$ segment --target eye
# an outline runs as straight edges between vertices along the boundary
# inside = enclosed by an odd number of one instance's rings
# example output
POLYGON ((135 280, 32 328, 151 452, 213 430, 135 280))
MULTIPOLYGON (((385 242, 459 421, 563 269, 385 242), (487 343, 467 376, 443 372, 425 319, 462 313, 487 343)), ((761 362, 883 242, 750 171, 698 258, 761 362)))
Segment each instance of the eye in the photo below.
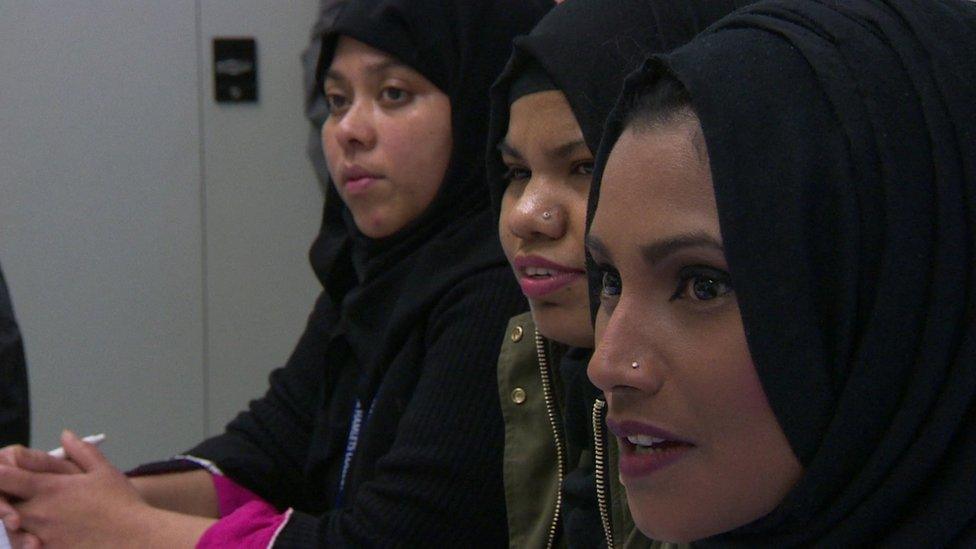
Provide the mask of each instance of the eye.
POLYGON ((507 166, 507 170, 502 176, 504 180, 510 183, 513 182, 528 180, 531 176, 531 171, 521 166, 507 166))
POLYGON ((380 95, 381 99, 387 103, 400 104, 405 102, 409 99, 410 93, 400 88, 392 86, 387 86, 382 89, 380 95))
POLYGON ((593 174, 594 164, 593 159, 588 161, 582 162, 575 164, 573 168, 572 173, 576 175, 590 176, 593 174))
POLYGON ((710 301, 725 296, 733 291, 730 275, 724 271, 704 266, 684 267, 679 274, 679 283, 670 300, 686 299, 697 301, 710 301))
POLYGON ((601 299, 606 299, 619 296, 622 290, 622 285, 619 273, 611 267, 605 266, 600 266, 601 277, 600 294, 601 299))
POLYGON ((348 106, 348 99, 343 95, 336 93, 326 93, 325 98, 327 107, 330 114, 334 114, 340 112, 348 106))

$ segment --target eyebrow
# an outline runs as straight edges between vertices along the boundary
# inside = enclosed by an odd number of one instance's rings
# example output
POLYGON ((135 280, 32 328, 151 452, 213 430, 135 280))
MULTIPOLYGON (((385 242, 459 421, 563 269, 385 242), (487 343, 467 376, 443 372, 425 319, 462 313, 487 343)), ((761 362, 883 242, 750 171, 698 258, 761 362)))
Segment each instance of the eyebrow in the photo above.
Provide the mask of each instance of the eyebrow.
MULTIPOLYGON (((570 157, 581 146, 586 147, 586 143, 582 138, 564 143, 545 152, 545 156, 552 160, 564 160, 570 157)), ((502 155, 507 155, 519 160, 525 160, 520 152, 505 140, 498 144, 497 148, 502 155)))
MULTIPOLYGON (((714 249, 724 254, 724 248, 720 242, 707 233, 701 232, 693 232, 677 235, 640 246, 640 252, 645 262, 652 265, 660 262, 669 256, 683 249, 701 247, 714 249)), ((611 256, 605 243, 597 237, 588 234, 585 238, 585 244, 591 255, 609 259, 611 256)))
POLYGON ((525 160, 522 156, 518 151, 518 150, 511 146, 507 141, 503 140, 497 146, 498 151, 503 155, 511 156, 519 160, 525 160))
MULTIPOLYGON (((407 65, 402 62, 395 59, 387 59, 375 63, 369 64, 364 67, 365 72, 372 74, 382 73, 390 69, 408 67, 407 65)), ((348 79, 341 72, 331 68, 328 68, 325 73, 325 79, 329 79, 341 81, 345 81, 348 79)))

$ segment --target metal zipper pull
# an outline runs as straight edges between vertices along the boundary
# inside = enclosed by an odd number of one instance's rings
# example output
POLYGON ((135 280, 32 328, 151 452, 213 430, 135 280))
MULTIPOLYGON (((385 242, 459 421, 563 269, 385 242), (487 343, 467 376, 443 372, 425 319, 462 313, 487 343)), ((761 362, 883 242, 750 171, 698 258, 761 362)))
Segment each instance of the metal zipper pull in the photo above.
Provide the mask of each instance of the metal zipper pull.
POLYGON ((547 548, 551 549, 554 545, 555 539, 557 534, 561 511, 563 482, 565 474, 565 450, 562 438, 561 419, 557 413, 554 398, 554 390, 547 357, 545 350, 545 340, 536 329, 535 334, 535 340, 544 397, 548 418, 552 429, 554 441, 556 447, 558 472, 557 483, 557 498, 552 522, 549 529, 547 548))
POLYGON ((599 510, 602 524, 607 543, 607 548, 614 548, 613 537, 608 503, 605 455, 606 451, 605 442, 605 433, 603 427, 603 417, 607 402, 598 398, 594 403, 593 409, 594 465, 594 473, 599 510))

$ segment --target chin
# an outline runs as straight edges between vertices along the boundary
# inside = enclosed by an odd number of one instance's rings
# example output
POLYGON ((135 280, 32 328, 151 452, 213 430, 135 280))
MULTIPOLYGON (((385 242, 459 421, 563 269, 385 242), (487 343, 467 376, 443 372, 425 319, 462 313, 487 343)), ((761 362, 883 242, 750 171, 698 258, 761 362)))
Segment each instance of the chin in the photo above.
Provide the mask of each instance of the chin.
POLYGON ((659 541, 678 544, 687 544, 714 536, 735 529, 740 524, 730 524, 719 521, 706 521, 714 516, 703 515, 701 508, 687 509, 687 513, 682 513, 682 505, 649 505, 637 498, 632 499, 628 493, 628 503, 635 525, 648 538, 659 541))
POLYGON ((371 214, 368 212, 364 214, 357 214, 354 210, 353 215, 353 219, 359 231, 368 238, 375 239, 380 239, 391 236, 404 227, 406 224, 398 224, 391 222, 391 220, 381 215, 371 214))
POLYGON ((556 304, 548 303, 542 303, 529 299, 533 319, 540 334, 550 340, 573 347, 593 348, 593 335, 588 317, 581 321, 575 310, 556 304))

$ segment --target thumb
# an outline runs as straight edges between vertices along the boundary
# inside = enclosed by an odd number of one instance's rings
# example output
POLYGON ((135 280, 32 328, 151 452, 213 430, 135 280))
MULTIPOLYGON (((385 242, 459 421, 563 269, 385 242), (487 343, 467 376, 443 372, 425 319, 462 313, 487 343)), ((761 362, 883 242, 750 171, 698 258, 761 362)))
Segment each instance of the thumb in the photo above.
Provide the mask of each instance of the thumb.
POLYGON ((85 472, 89 472, 101 466, 108 465, 107 461, 103 454, 93 445, 83 441, 70 430, 63 430, 61 437, 62 445, 65 451, 66 457, 76 464, 85 472))

